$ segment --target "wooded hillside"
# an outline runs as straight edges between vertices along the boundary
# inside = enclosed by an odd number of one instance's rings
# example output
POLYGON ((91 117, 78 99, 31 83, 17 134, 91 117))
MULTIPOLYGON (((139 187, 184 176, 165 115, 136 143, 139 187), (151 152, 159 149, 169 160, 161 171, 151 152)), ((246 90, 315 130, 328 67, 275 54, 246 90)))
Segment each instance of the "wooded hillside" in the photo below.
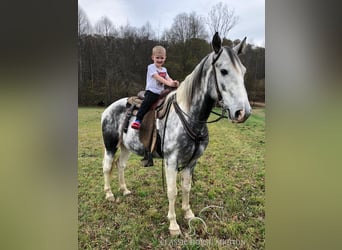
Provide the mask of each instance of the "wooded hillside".
MULTIPOLYGON (((174 22, 170 29, 164 31, 162 35, 156 35, 149 22, 139 28, 128 25, 116 28, 108 18, 104 17, 92 27, 83 10, 79 8, 78 65, 79 79, 78 85, 79 97, 78 102, 79 106, 105 106, 122 97, 134 95, 145 88, 145 82, 147 65, 152 63, 151 56, 152 48, 158 44, 164 46, 167 51, 167 59, 165 65, 171 77, 181 82, 207 54, 212 51, 210 43, 211 38, 205 28, 206 24, 214 30, 219 30, 223 37, 237 24, 237 18, 226 6, 218 4, 212 8, 207 20, 193 13, 181 13, 174 18, 174 22), (214 18, 220 12, 223 20, 228 20, 225 25, 218 26, 219 21, 214 18)), ((248 70, 244 78, 250 102, 264 102, 265 98, 265 48, 248 44, 245 54, 240 56, 242 62, 248 70)), ((241 40, 230 40, 224 38, 223 45, 232 47, 241 40)))

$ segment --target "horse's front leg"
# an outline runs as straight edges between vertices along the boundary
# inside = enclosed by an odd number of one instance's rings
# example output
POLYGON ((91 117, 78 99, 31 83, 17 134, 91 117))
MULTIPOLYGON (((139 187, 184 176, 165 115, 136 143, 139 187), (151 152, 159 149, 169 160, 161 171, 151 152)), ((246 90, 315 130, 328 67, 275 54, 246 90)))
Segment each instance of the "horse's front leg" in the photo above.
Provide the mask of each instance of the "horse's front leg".
POLYGON ((189 168, 187 168, 182 171, 182 210, 184 210, 185 214, 185 219, 189 219, 194 218, 194 215, 191 209, 190 208, 189 200, 189 196, 191 188, 191 173, 189 168))
POLYGON ((168 216, 167 216, 170 222, 169 230, 171 235, 171 236, 175 236, 181 234, 180 228, 176 221, 175 204, 177 193, 177 187, 176 183, 177 177, 177 171, 176 166, 170 165, 169 163, 168 167, 165 163, 165 169, 167 185, 167 194, 169 202, 169 207, 168 216))

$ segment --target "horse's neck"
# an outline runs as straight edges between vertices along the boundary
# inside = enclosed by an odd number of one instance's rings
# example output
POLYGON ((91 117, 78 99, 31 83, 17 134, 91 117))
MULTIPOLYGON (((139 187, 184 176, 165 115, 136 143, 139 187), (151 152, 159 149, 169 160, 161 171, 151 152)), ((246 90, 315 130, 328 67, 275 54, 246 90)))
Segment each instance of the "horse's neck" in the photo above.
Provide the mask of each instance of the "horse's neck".
MULTIPOLYGON (((209 94, 210 85, 209 81, 210 77, 205 76, 206 81, 201 81, 201 85, 200 88, 196 88, 196 92, 194 94, 192 99, 190 108, 190 112, 189 112, 193 118, 194 119, 200 121, 207 121, 211 111, 216 101, 212 99, 209 94)), ((208 70, 208 74, 210 74, 212 70, 208 70)))
POLYGON ((191 89, 186 89, 186 86, 182 90, 186 93, 192 92, 190 94, 186 95, 179 99, 182 109, 190 116, 192 120, 201 121, 203 122, 207 120, 214 105, 215 101, 211 98, 209 93, 211 84, 207 81, 212 81, 212 77, 210 77, 212 73, 211 63, 211 57, 207 56, 186 79, 183 84, 190 84, 187 86, 191 86, 191 89), (190 102, 188 98, 191 98, 190 102))
POLYGON ((210 97, 208 93, 201 94, 203 95, 198 95, 197 97, 193 98, 193 100, 190 108, 190 112, 189 112, 192 119, 199 121, 207 121, 211 111, 215 103, 215 101, 210 97))

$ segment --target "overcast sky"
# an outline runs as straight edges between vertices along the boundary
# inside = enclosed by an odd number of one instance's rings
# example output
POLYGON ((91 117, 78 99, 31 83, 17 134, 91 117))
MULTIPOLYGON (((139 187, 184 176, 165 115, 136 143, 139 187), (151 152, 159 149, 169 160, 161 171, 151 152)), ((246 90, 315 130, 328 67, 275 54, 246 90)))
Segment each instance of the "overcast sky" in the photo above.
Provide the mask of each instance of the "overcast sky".
POLYGON ((165 30, 171 27, 174 17, 183 12, 187 13, 196 12, 197 15, 207 16, 212 6, 220 2, 226 3, 228 7, 235 10, 235 15, 239 17, 239 23, 228 33, 228 38, 233 40, 237 39, 241 39, 247 36, 248 43, 252 43, 261 46, 265 47, 265 0, 173 0, 169 1, 145 0, 78 0, 79 6, 84 10, 93 26, 103 16, 108 17, 116 27, 127 24, 127 22, 132 26, 139 28, 149 21, 157 35, 165 30))

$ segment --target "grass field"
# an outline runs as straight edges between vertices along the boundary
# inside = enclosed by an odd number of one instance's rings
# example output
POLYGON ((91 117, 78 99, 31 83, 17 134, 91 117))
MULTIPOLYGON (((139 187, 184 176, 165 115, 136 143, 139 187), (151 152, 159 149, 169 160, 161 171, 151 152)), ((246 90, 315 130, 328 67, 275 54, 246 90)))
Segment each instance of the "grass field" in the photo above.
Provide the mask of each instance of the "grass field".
MULTIPOLYGON (((209 124, 210 143, 207 149, 195 168, 195 183, 192 188, 190 196, 190 204, 195 215, 201 219, 194 219, 189 223, 183 217, 183 212, 181 208, 181 191, 180 186, 176 203, 177 220, 182 230, 182 235, 173 239, 169 235, 167 214, 168 210, 168 201, 162 183, 161 160, 155 160, 155 166, 150 168, 143 168, 140 162, 141 158, 133 154, 128 162, 125 174, 127 187, 133 192, 128 196, 123 196, 118 190, 117 172, 113 170, 114 178, 111 184, 116 201, 111 203, 105 200, 103 188, 104 184, 102 170, 103 146, 100 122, 102 108, 79 108, 78 116, 78 173, 79 249, 260 249, 265 249, 265 164, 264 160, 265 152, 265 114, 264 109, 254 109, 251 117, 244 124, 232 124, 225 119, 213 124, 209 124)), ((217 117, 211 116, 209 121, 217 117)))

